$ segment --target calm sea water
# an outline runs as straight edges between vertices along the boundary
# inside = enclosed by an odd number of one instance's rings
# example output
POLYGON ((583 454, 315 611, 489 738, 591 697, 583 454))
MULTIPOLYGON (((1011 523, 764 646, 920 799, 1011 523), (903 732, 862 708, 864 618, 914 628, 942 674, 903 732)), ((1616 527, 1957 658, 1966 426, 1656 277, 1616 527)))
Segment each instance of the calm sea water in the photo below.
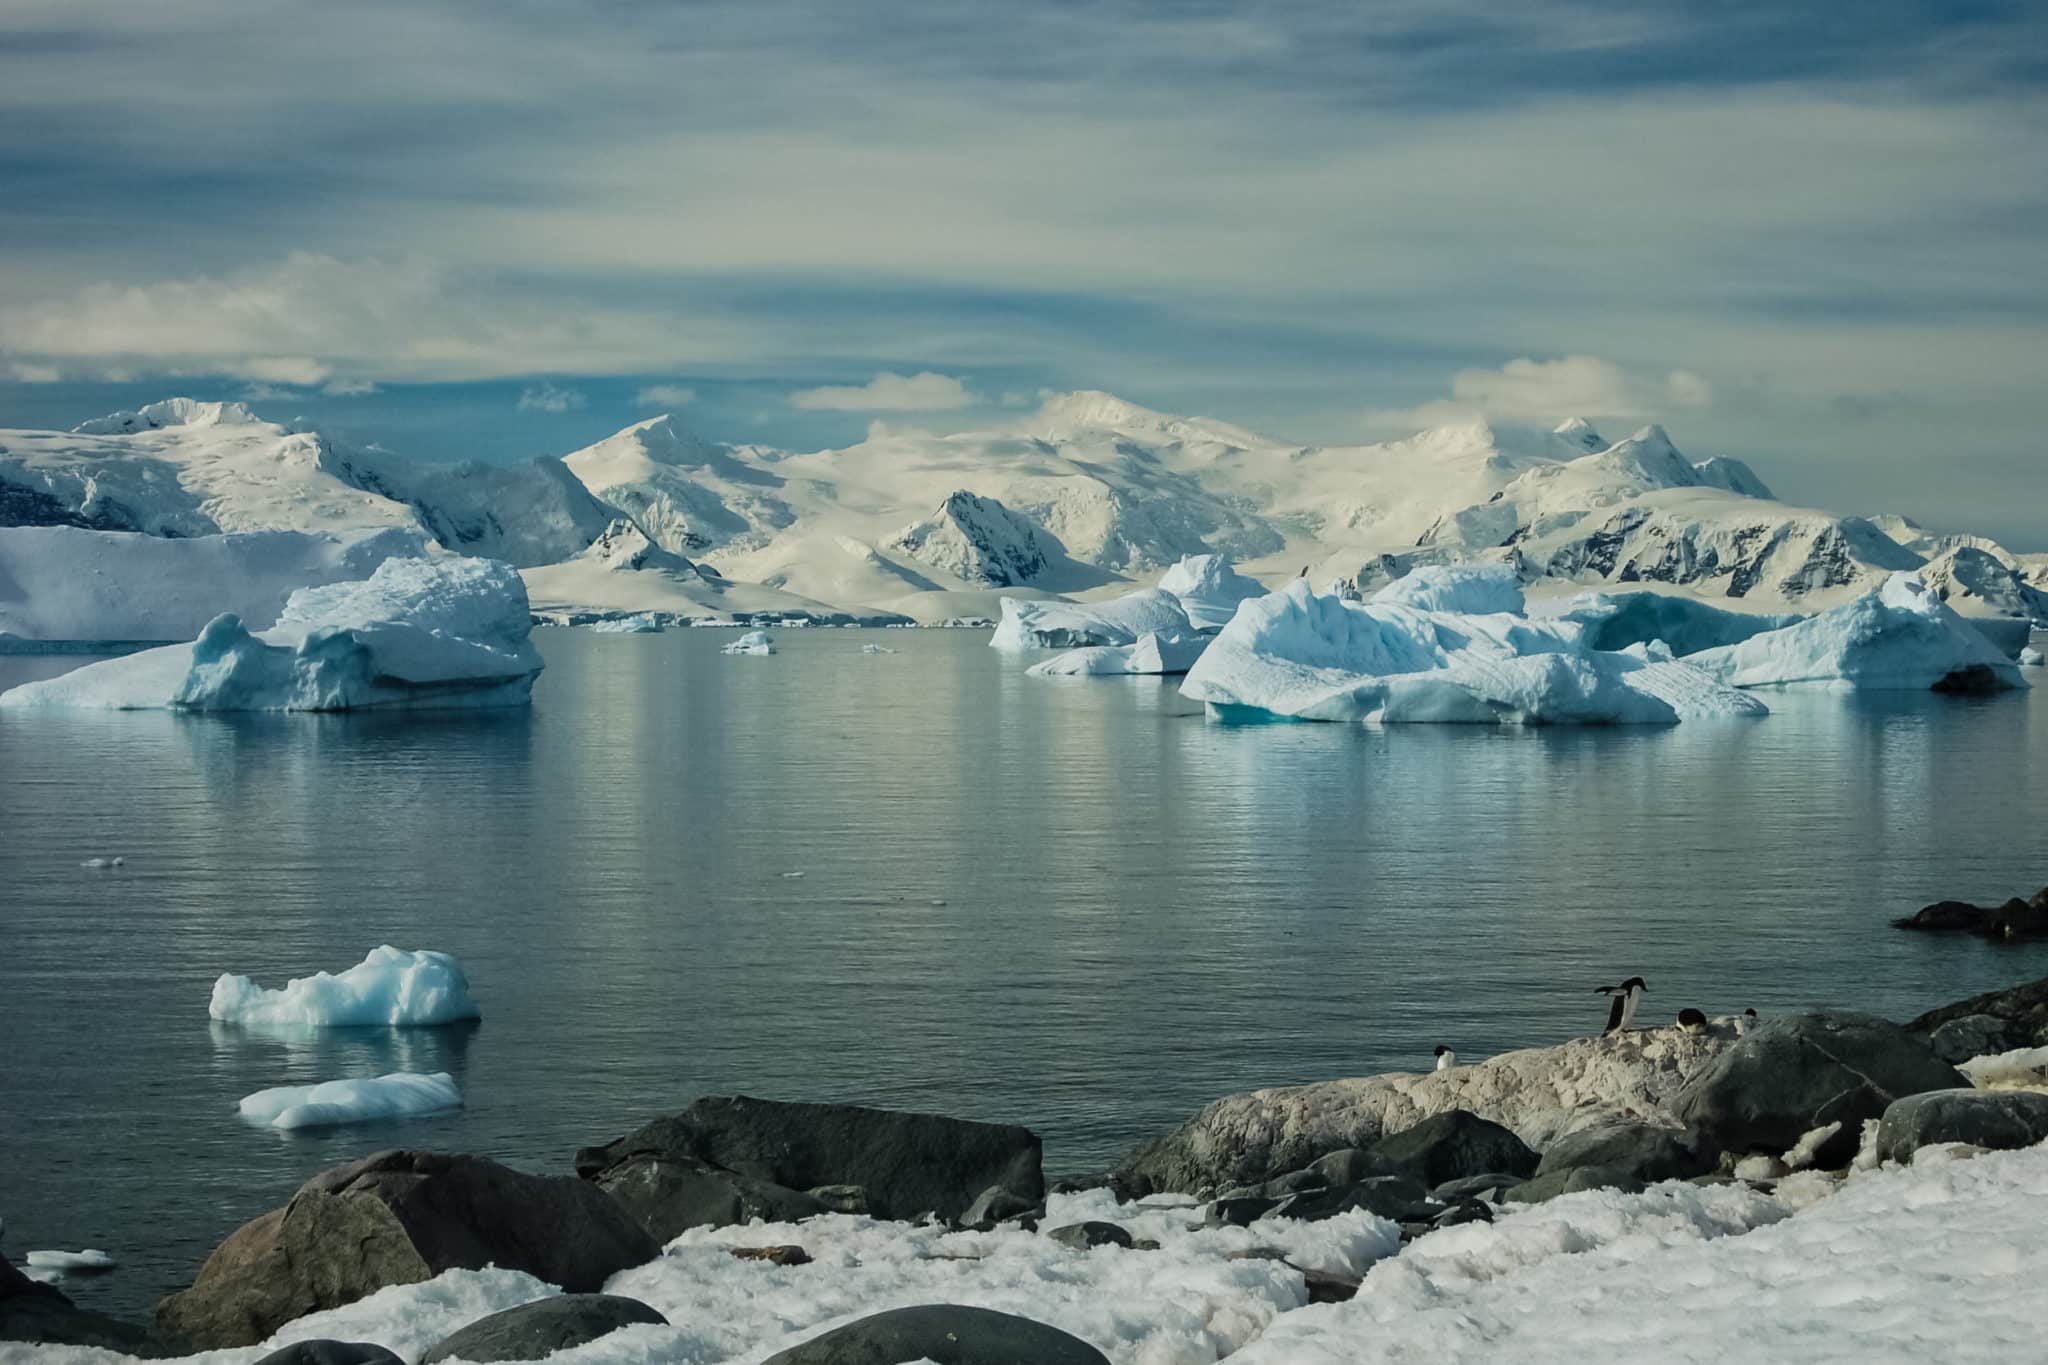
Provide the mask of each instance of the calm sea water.
MULTIPOLYGON (((1471 1058, 1591 1031, 1604 1017, 1593 986, 1635 973, 1651 982, 1644 1020, 1699 1008, 1854 1006, 1897 1016, 2048 972, 2048 950, 1906 936, 1884 921, 1941 896, 2001 899, 2048 882, 2048 689, 1995 699, 1776 695, 1768 721, 1636 730, 1216 726, 1158 680, 1034 681, 972 632, 784 632, 776 658, 723 658, 720 631, 613 637, 539 632, 548 665, 530 713, 428 717, 208 717, 0 712, 0 1204, 9 1248, 104 1246, 124 1268, 71 1287, 91 1305, 134 1314, 190 1277, 219 1238, 324 1166, 393 1144, 471 1150, 539 1171, 706 1092, 853 1101, 1031 1124, 1055 1173, 1099 1166, 1222 1092, 1427 1064, 1438 1041, 1471 1058), (208 991, 223 970, 265 981, 351 965, 382 942, 454 951, 467 963, 486 1017, 476 1030, 346 1033, 288 1042, 209 1024, 208 991), (469 1107, 448 1117, 292 1136, 243 1126, 234 1105, 251 1090, 398 1069, 454 1071, 469 1107), (91 872, 80 861, 116 853, 125 868, 91 872)), ((0 658, 0 687, 78 662, 0 658)))

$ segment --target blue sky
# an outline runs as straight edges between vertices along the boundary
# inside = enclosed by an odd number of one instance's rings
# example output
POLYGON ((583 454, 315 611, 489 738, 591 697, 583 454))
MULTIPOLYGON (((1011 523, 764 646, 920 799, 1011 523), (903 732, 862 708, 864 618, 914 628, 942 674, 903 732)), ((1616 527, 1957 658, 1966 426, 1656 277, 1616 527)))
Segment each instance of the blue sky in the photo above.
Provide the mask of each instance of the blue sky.
POLYGON ((1101 387, 1159 408, 1212 414, 1306 442, 1375 439, 1460 411, 1523 423, 1585 413, 1619 429, 1656 417, 1689 452, 1749 457, 1784 496, 1846 510, 1894 510, 2048 549, 2048 454, 2040 437, 2048 307, 2048 9, 2037 4, 1203 3, 592 3, 14 0, 0 19, 0 425, 58 425, 174 392, 230 397, 422 455, 504 457, 569 449, 668 406, 708 435, 802 446, 845 443, 876 419, 943 428, 1010 420, 1043 389, 1101 387))

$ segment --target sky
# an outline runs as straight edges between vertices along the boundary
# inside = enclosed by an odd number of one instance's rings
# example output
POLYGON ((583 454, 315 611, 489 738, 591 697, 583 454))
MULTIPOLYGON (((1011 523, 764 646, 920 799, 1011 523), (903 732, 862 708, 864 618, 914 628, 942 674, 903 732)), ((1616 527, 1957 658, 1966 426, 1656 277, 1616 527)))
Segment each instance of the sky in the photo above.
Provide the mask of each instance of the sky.
POLYGON ((1015 422, 1047 391, 1097 387, 1158 409, 1215 416, 1299 442, 1356 443, 1471 414, 1520 425, 1586 415, 1608 430, 1661 420, 1687 454, 1745 457, 1788 500, 1990 533, 2017 549, 2048 549, 2048 442, 2048 7, 2035 3, 1614 3, 1609 0, 1136 2, 544 0, 178 0, 10 0, 0 28, 0 426, 59 426, 170 394, 248 399, 258 411, 426 457, 560 454, 662 410, 715 438, 811 448, 854 442, 873 420, 945 430, 1015 422))

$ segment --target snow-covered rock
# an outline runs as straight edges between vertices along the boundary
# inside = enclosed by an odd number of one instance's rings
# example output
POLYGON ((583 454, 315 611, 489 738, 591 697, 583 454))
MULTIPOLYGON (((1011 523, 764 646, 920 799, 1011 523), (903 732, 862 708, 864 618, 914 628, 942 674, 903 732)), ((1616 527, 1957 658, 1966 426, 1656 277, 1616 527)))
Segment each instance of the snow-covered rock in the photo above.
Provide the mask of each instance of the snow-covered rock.
POLYGON ((51 526, 0 528, 0 647, 111 642, 133 643, 189 640, 215 615, 233 612, 253 630, 274 626, 291 591, 301 587, 368 578, 385 559, 417 557, 425 551, 420 534, 399 528, 333 533, 282 531, 175 537, 51 526))
POLYGON ((1186 555, 1163 574, 1157 586, 1177 599, 1195 627, 1203 631, 1220 630, 1233 615, 1239 602, 1264 595, 1267 589, 1255 579, 1236 572, 1228 555, 1186 555))
MULTIPOLYGON (((1690 666, 1641 646, 1615 653, 1586 647, 1581 626, 1567 621, 1536 621, 1513 613, 1473 614, 1434 612, 1381 602, 1359 604, 1317 594, 1301 579, 1286 589, 1246 603, 1191 669, 1181 691, 1222 717, 1374 722, 1664 724, 1691 718, 1763 714, 1768 708, 1690 666)), ((1426 600, 1440 590, 1445 600, 1505 601, 1500 581, 1471 578, 1458 569, 1424 569, 1393 585, 1412 598, 1426 600)))
POLYGON ((1175 595, 1158 589, 1147 589, 1104 601, 1082 602, 1004 598, 1001 602, 1002 617, 988 643, 999 650, 1044 647, 1070 649, 1087 646, 1132 645, 1144 634, 1189 635, 1196 632, 1175 595))
POLYGON ((241 1117, 250 1122, 284 1130, 325 1127, 442 1112, 462 1106, 462 1096, 451 1075, 396 1072, 373 1078, 336 1080, 307 1086, 272 1087, 244 1097, 237 1106, 241 1117))
POLYGON ((1045 532, 998 501, 961 490, 950 492, 934 513, 894 535, 885 547, 962 581, 992 587, 1029 585, 1044 576, 1053 557, 1063 557, 1063 549, 1045 532))
POLYGON ((1932 558, 1918 572, 1922 581, 1953 609, 1969 617, 1989 616, 2013 618, 2026 622, 2028 627, 2048 627, 2048 592, 2032 585, 2022 572, 1986 549, 1968 545, 1954 545, 1932 558))
POLYGON ((247 976, 224 974, 215 981, 209 1008, 211 1018, 234 1024, 294 1027, 433 1026, 481 1017, 460 961, 450 954, 426 950, 406 951, 385 944, 371 951, 362 962, 336 975, 324 972, 291 980, 282 988, 265 990, 247 976))
POLYGON ((1186 673, 1210 642, 1207 635, 1183 632, 1146 632, 1132 645, 1087 647, 1075 649, 1036 664, 1026 670, 1029 676, 1053 677, 1057 676, 1176 675, 1186 673))
POLYGON ((1736 687, 1751 687, 1800 683, 1822 683, 1844 688, 1880 690, 1918 690, 1959 687, 1978 690, 2027 686, 2016 665, 1947 605, 1916 574, 1903 572, 1892 576, 1879 590, 1785 628, 1755 635, 1739 643, 1693 654, 1686 661, 1736 687))
POLYGON ((354 486, 381 494, 412 508, 421 526, 442 546, 457 553, 499 560, 521 567, 555 562, 577 554, 618 517, 618 511, 592 494, 560 459, 545 455, 507 465, 472 460, 446 464, 405 460, 375 447, 356 449, 328 441, 327 466, 354 486))
POLYGON ((785 480, 770 463, 780 453, 720 444, 697 437, 666 413, 638 423, 565 457, 563 463, 590 491, 628 515, 662 548, 680 555, 691 555, 736 541, 758 544, 795 521, 798 514, 784 498, 785 480))
POLYGON ((766 632, 757 630, 748 632, 723 647, 723 654, 738 656, 765 656, 772 655, 777 651, 771 636, 766 632))
POLYGON ((505 564, 471 559, 388 559, 368 579, 294 591, 274 628, 253 634, 232 614, 216 617, 190 645, 166 646, 90 665, 0 694, 0 706, 52 705, 106 709, 258 710, 332 711, 377 708, 477 707, 526 704, 543 662, 529 640, 531 620, 520 576, 505 564))

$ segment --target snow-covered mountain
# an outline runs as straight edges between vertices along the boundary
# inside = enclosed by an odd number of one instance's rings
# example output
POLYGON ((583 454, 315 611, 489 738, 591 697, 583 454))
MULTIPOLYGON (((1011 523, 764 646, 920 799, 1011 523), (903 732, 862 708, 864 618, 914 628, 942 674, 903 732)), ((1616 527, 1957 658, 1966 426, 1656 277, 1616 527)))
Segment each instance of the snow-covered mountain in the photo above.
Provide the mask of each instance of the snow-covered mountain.
POLYGON ((425 464, 261 420, 241 405, 174 400, 58 432, 0 431, 0 525, 68 525, 189 536, 228 530, 405 527, 458 552, 505 558, 524 568, 536 602, 566 616, 645 610, 700 615, 752 610, 902 612, 923 620, 998 615, 1001 596, 1125 594, 1187 556, 1221 554, 1268 587, 1301 574, 1367 592, 1423 563, 1507 563, 1539 594, 1636 583, 1759 611, 1819 611, 1871 590, 1895 570, 1932 565, 1929 583, 1966 613, 2038 616, 2048 558, 2014 556, 1981 537, 1934 537, 1901 518, 1866 519, 1786 505, 1740 460, 1688 456, 1656 425, 1612 441, 1581 419, 1544 431, 1466 422, 1379 444, 1305 447, 1222 422, 1160 413, 1100 392, 1062 394, 1005 428, 938 434, 877 424, 860 443, 802 453, 706 440, 667 415, 648 419, 565 457, 515 465, 425 464))

